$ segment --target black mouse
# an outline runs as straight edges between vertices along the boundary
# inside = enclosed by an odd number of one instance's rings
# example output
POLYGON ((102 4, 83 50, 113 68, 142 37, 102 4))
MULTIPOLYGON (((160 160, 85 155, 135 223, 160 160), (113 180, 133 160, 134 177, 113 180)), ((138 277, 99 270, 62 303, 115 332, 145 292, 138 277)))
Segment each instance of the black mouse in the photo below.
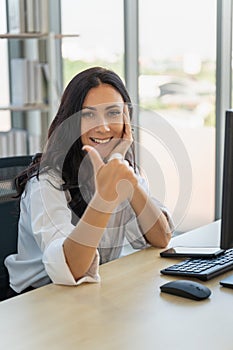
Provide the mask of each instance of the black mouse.
POLYGON ((161 291, 167 293, 195 300, 202 300, 208 298, 211 294, 211 292, 209 288, 197 282, 195 282, 188 280, 175 280, 177 281, 172 281, 160 286, 161 291))

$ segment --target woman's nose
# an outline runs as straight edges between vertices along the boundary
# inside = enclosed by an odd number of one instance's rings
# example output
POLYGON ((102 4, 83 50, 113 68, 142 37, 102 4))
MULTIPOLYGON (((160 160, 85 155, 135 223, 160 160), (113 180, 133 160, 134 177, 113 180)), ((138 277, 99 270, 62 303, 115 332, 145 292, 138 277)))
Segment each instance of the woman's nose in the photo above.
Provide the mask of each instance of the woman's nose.
POLYGON ((110 127, 108 122, 105 118, 101 118, 98 120, 98 124, 95 126, 95 130, 98 132, 103 132, 110 131, 110 127))

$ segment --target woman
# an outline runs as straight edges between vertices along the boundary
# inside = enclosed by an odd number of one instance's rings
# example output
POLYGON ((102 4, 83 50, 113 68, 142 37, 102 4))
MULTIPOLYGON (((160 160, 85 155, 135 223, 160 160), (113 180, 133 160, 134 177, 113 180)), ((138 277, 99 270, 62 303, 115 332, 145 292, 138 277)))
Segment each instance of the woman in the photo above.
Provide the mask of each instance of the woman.
POLYGON ((7 257, 4 263, 9 271, 11 292, 18 293, 53 282, 58 284, 75 285, 85 282, 98 282, 100 278, 98 272, 99 264, 120 257, 125 238, 136 250, 151 245, 157 247, 165 247, 171 238, 171 222, 165 208, 149 195, 145 181, 140 175, 136 167, 133 150, 134 146, 130 123, 132 116, 132 110, 130 98, 122 81, 114 72, 100 67, 94 67, 81 72, 72 79, 65 90, 61 100, 61 104, 48 132, 48 140, 44 153, 36 155, 33 162, 27 170, 16 179, 16 183, 21 202, 18 243, 18 253, 7 257))

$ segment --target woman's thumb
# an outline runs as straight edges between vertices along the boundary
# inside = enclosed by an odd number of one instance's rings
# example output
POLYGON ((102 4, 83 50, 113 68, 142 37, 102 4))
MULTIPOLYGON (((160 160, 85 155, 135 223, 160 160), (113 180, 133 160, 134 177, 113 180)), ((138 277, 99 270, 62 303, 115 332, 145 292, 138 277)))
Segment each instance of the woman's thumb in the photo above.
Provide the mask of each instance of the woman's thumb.
POLYGON ((82 149, 88 152, 88 154, 91 160, 92 164, 94 168, 94 172, 97 173, 98 171, 104 164, 103 160, 102 160, 100 155, 97 150, 93 147, 88 145, 84 145, 82 149))

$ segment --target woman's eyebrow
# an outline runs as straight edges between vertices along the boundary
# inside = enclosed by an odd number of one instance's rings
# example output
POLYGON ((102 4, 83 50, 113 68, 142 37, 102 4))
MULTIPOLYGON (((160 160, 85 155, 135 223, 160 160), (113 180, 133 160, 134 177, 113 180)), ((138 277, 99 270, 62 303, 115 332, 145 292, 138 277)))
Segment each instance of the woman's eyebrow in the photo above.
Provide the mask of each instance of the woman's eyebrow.
POLYGON ((94 110, 98 110, 94 107, 90 106, 83 106, 82 110, 83 109, 87 109, 94 110))
POLYGON ((118 108, 122 106, 122 103, 118 103, 120 104, 114 104, 106 107, 105 109, 108 110, 109 109, 118 107, 118 108))
MULTIPOLYGON (((109 105, 104 108, 106 110, 108 110, 112 108, 116 108, 116 107, 118 108, 122 106, 123 104, 124 103, 119 103, 118 105, 117 103, 115 104, 109 105)), ((98 110, 98 108, 91 106, 83 106, 82 110, 83 109, 88 109, 96 111, 98 110)))

